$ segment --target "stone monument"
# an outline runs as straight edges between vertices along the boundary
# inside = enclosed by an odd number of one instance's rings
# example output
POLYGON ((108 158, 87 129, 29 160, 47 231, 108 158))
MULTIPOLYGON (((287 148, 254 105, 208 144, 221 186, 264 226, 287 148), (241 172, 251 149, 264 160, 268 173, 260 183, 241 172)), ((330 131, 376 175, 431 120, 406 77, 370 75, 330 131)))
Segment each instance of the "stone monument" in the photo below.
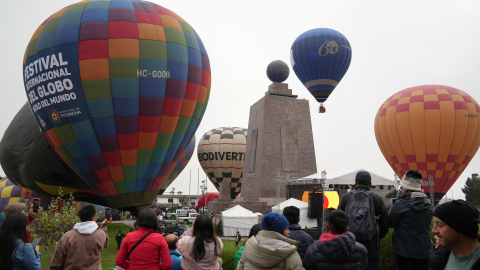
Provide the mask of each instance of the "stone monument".
MULTIPOLYGON (((296 177, 306 177, 317 173, 315 154, 309 104, 307 100, 297 98, 283 81, 288 77, 288 70, 284 76, 275 76, 280 78, 269 86, 265 96, 251 106, 250 111, 248 129, 249 134, 247 138, 241 195, 235 202, 252 211, 263 213, 267 210, 271 211, 271 206, 276 205, 277 184, 275 180, 276 175, 296 177)), ((284 75, 288 66, 284 63, 283 67, 275 60, 273 63, 277 62, 275 68, 284 75)), ((280 189, 281 193, 280 198, 283 202, 286 198, 285 183, 281 183, 280 189)), ((274 76, 267 70, 270 78, 274 76)))

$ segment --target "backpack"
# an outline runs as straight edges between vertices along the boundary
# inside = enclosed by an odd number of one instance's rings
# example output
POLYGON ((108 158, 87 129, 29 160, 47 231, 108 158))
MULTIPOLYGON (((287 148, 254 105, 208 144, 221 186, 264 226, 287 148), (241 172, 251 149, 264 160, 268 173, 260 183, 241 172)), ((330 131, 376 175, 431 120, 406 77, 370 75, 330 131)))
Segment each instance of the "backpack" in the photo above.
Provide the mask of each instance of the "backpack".
POLYGON ((374 238, 377 233, 375 210, 373 199, 370 198, 371 191, 364 191, 352 190, 353 195, 350 199, 347 204, 346 211, 347 216, 349 217, 349 221, 348 225, 349 231, 355 235, 356 241, 366 241, 374 238), (366 196, 357 196, 360 194, 364 194, 366 196))

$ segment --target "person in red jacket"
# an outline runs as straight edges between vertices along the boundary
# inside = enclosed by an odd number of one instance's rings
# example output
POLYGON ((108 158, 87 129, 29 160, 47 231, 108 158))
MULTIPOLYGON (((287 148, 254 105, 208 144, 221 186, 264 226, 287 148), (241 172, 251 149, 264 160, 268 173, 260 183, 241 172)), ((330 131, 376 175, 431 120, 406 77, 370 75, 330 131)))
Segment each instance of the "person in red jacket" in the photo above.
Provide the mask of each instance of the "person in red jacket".
MULTIPOLYGON (((12 203, 7 205, 4 209, 5 217, 6 219, 9 215, 9 214, 17 212, 21 213, 25 213, 26 205, 25 203, 15 202, 17 203, 12 203)), ((33 206, 31 206, 30 209, 28 216, 27 214, 28 220, 27 226, 33 221, 38 213, 37 212, 33 212, 33 206)), ((28 242, 31 242, 31 235, 29 230, 27 228, 26 233, 27 231, 27 236, 28 242)))
POLYGON ((158 233, 159 223, 154 210, 150 209, 145 209, 140 212, 134 226, 139 230, 127 234, 121 246, 116 258, 116 264, 124 269, 129 269, 133 270, 137 269, 154 270, 169 270, 172 266, 172 262, 167 244, 164 237, 158 233), (130 255, 128 261, 127 257, 134 246, 148 233, 150 233, 134 250, 130 255))

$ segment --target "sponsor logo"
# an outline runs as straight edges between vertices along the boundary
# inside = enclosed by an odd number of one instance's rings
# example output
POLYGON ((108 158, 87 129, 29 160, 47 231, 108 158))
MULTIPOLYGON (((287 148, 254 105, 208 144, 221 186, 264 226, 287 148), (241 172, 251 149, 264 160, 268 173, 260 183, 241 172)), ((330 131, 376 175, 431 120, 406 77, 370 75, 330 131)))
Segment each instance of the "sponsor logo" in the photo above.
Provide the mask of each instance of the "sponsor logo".
POLYGON ((54 109, 51 109, 50 111, 52 119, 56 124, 59 124, 60 122, 61 117, 59 113, 54 109))
POLYGON ((332 54, 332 55, 336 54, 339 50, 339 46, 338 45, 335 41, 331 41, 327 40, 321 46, 318 51, 319 56, 324 57, 322 56, 327 56, 328 54, 332 54))

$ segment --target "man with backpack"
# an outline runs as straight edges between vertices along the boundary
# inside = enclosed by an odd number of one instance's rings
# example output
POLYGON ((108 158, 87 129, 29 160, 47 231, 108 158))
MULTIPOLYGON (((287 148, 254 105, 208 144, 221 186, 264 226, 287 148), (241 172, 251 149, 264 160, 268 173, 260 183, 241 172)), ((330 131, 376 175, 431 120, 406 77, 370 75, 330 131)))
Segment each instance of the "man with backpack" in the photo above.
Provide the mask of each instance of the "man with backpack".
POLYGON ((338 209, 344 211, 347 215, 349 219, 348 228, 355 236, 355 240, 365 246, 368 251, 368 263, 367 270, 378 270, 380 259, 380 239, 384 238, 388 231, 388 213, 384 203, 382 197, 370 191, 371 185, 371 177, 369 173, 365 171, 359 171, 355 178, 355 189, 341 197, 338 209))

